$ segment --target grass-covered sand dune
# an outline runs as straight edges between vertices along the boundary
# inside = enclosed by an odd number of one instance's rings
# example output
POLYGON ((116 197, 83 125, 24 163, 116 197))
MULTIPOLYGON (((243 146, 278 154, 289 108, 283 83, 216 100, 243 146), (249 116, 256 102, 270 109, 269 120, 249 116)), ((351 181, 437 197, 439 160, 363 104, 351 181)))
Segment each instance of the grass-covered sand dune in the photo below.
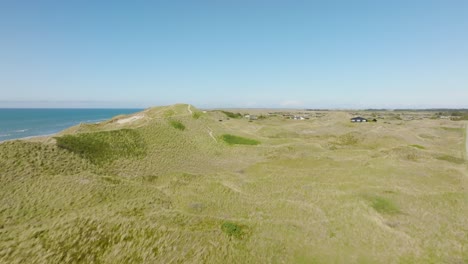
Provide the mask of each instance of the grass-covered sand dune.
MULTIPOLYGON (((425 118, 406 120, 387 114, 376 123, 354 124, 349 122, 350 114, 346 112, 312 112, 309 120, 288 120, 279 115, 267 115, 256 109, 264 118, 250 122, 236 113, 247 110, 203 112, 192 106, 182 104, 165 107, 152 108, 130 116, 120 116, 103 123, 73 127, 51 138, 39 141, 13 141, 0 143, 0 263, 464 263, 468 262, 468 177, 468 164, 465 159, 465 123, 425 118)), ((417 117, 423 113, 406 113, 417 117)))

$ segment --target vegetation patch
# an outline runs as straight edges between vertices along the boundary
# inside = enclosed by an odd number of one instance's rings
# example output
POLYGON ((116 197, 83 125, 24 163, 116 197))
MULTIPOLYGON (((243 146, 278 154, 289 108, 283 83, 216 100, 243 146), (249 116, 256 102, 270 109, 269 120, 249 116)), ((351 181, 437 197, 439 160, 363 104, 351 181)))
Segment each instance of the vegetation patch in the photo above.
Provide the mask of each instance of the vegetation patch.
POLYGON ((170 122, 170 125, 176 129, 183 131, 186 129, 185 125, 180 122, 181 121, 173 120, 168 121, 170 122))
POLYGON ((344 146, 349 145, 356 145, 359 141, 359 139, 354 135, 350 133, 342 135, 338 138, 338 140, 337 144, 344 146))
POLYGON ((425 147, 421 145, 415 144, 413 144, 408 146, 413 147, 419 149, 425 149, 425 147))
POLYGON ((231 222, 224 222, 221 226, 221 230, 228 235, 228 236, 237 238, 239 239, 243 237, 245 233, 242 226, 239 225, 231 222))
POLYGON ((44 249, 50 253, 46 255, 47 263, 100 263, 104 262, 104 256, 107 250, 120 241, 120 227, 110 225, 101 221, 80 218, 70 222, 62 223, 55 230, 45 232, 39 236, 39 242, 44 249))
POLYGON ((124 129, 120 130, 108 131, 89 133, 85 133, 74 135, 67 135, 55 138, 57 142, 57 146, 77 154, 84 158, 85 158, 96 164, 101 164, 105 162, 109 162, 122 157, 136 157, 144 155, 146 152, 146 148, 143 140, 137 131, 130 129, 124 129))
POLYGON ((252 139, 236 136, 228 134, 225 134, 221 136, 222 140, 223 140, 230 145, 237 145, 235 144, 242 145, 256 145, 260 144, 260 141, 259 141, 252 139))
POLYGON ((465 161, 463 159, 448 155, 439 155, 441 156, 437 156, 436 159, 441 160, 442 160, 458 164, 463 164, 465 161))
POLYGON ((374 196, 370 196, 372 197, 368 197, 371 203, 372 208, 374 208, 377 212, 385 214, 395 214, 400 213, 400 211, 397 205, 392 202, 392 201, 382 197, 374 196))
POLYGON ((196 111, 192 113, 192 118, 197 119, 199 119, 202 115, 202 113, 197 111, 196 111))
POLYGON ((242 114, 238 113, 236 113, 225 111, 220 111, 223 113, 228 117, 231 118, 241 118, 243 117, 242 114))
POLYGON ((44 173, 52 175, 63 174, 75 174, 94 167, 89 161, 85 160, 70 152, 53 145, 22 141, 12 141, 0 143, 0 175, 2 180, 10 179, 12 180, 20 178, 37 176, 44 173))

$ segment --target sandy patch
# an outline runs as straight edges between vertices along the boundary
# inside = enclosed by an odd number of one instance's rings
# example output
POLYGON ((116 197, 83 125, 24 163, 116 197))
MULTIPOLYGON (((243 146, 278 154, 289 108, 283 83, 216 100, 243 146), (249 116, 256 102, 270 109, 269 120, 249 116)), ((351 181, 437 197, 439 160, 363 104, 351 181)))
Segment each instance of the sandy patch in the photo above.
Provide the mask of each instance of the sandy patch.
POLYGON ((116 122, 119 124, 123 124, 130 123, 143 118, 145 116, 141 115, 135 115, 137 116, 133 116, 128 118, 121 119, 116 122))

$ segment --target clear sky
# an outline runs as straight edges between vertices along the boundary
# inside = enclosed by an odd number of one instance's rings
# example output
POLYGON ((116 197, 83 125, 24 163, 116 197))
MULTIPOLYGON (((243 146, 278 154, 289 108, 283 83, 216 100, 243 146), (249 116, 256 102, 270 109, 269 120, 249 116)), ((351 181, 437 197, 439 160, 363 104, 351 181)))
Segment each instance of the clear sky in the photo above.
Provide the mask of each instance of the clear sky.
POLYGON ((348 1, 239 0, 185 1, 96 1, 0 0, 0 107, 143 107, 184 102, 200 107, 329 107, 334 108, 403 107, 468 107, 468 1, 436 0, 348 1))

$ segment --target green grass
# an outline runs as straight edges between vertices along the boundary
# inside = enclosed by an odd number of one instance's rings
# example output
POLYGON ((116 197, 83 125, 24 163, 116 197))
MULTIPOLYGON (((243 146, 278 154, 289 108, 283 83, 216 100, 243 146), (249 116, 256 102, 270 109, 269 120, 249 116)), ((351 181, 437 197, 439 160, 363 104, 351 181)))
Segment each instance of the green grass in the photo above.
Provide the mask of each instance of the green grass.
POLYGON ((112 161, 119 158, 127 158, 143 156, 146 152, 146 146, 140 135, 137 131, 129 129, 120 130, 97 132, 72 135, 65 135, 60 137, 56 137, 57 145, 58 147, 75 153, 91 161, 92 163, 99 164, 112 161))
POLYGON ((260 141, 259 141, 252 139, 232 135, 228 134, 225 134, 221 136, 221 137, 223 141, 230 145, 256 145, 260 144, 260 141))
POLYGON ((184 131, 186 128, 184 124, 182 124, 182 122, 175 120, 170 120, 169 122, 172 127, 179 130, 184 131))
POLYGON ((242 238, 244 234, 244 230, 243 229, 240 225, 230 222, 224 222, 221 226, 222 231, 228 235, 228 236, 238 238, 238 239, 242 238))
POLYGON ((223 113, 228 117, 231 118, 238 119, 243 117, 243 115, 239 113, 235 113, 227 111, 220 111, 223 113))
POLYGON ((374 196, 369 198, 372 208, 373 208, 378 212, 384 214, 395 214, 400 213, 400 210, 397 205, 390 200, 386 198, 374 196))

